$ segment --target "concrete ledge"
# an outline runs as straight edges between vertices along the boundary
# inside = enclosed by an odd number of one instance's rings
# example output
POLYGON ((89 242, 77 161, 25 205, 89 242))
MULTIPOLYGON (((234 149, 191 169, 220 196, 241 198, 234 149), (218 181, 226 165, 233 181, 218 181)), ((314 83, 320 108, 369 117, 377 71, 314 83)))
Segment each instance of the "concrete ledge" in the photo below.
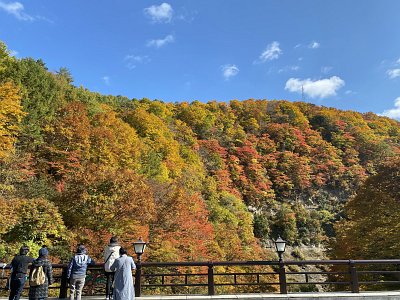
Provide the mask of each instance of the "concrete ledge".
MULTIPOLYGON (((339 299, 362 300, 360 299, 377 300, 381 299, 388 300, 400 300, 400 291, 386 291, 384 292, 372 292, 350 293, 345 292, 319 293, 291 293, 283 295, 284 294, 243 294, 221 295, 210 296, 204 295, 174 295, 164 296, 158 295, 138 297, 136 300, 250 300, 273 299, 295 299, 299 300, 316 299, 328 300, 339 299)), ((91 297, 82 297, 82 299, 91 300, 105 300, 105 296, 95 296, 91 297)), ((47 298, 50 300, 55 300, 59 298, 47 298)), ((0 300, 8 300, 8 298, 0 298, 0 300)), ((27 298, 21 298, 21 300, 27 300, 27 298)))
POLYGON ((139 300, 231 300, 229 299, 236 300, 236 299, 243 300, 250 300, 273 299, 295 299, 299 300, 314 299, 321 299, 325 300, 338 299, 362 299, 377 300, 381 299, 392 300, 400 300, 400 291, 391 291, 389 292, 375 292, 349 293, 340 292, 330 293, 290 293, 285 295, 279 294, 239 294, 225 295, 205 296, 201 295, 195 296, 191 295, 185 296, 186 295, 168 296, 144 296, 136 299, 139 300))

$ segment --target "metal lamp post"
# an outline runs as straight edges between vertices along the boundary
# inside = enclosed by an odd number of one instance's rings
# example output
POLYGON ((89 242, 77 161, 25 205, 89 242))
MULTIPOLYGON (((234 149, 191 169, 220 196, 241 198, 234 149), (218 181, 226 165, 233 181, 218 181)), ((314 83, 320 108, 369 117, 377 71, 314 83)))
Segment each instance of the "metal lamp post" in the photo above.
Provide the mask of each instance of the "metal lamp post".
POLYGON ((287 294, 287 290, 286 273, 284 263, 282 257, 282 256, 285 251, 286 243, 280 236, 277 237, 279 238, 275 240, 275 245, 279 258, 279 273, 280 293, 283 294, 287 294))
POLYGON ((137 260, 135 278, 135 296, 140 298, 141 294, 141 255, 144 253, 147 243, 143 241, 141 237, 137 240, 137 241, 133 243, 134 251, 137 256, 137 260))

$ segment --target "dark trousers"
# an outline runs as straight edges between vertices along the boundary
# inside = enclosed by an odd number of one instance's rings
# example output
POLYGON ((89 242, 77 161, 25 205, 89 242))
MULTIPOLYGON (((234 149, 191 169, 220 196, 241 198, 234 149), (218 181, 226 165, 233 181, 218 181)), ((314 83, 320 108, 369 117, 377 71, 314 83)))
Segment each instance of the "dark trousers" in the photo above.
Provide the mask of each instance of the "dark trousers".
POLYGON ((11 278, 10 289, 10 293, 9 300, 19 300, 21 296, 24 286, 26 280, 26 276, 22 276, 24 277, 15 277, 11 278))
POLYGON ((113 293, 113 287, 112 289, 114 278, 115 272, 106 272, 105 270, 106 280, 106 297, 112 297, 113 293))

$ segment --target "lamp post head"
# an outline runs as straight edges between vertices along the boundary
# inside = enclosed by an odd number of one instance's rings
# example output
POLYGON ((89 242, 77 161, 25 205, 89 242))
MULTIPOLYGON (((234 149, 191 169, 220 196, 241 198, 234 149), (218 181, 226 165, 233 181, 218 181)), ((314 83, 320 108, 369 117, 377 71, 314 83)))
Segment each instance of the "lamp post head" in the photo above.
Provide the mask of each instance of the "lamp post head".
POLYGON ((135 255, 136 254, 138 257, 139 262, 141 259, 141 255, 144 253, 147 243, 143 241, 141 237, 137 240, 137 241, 133 243, 135 255))
POLYGON ((275 240, 275 244, 276 250, 279 256, 279 259, 282 260, 282 255, 285 251, 286 243, 280 236, 277 237, 279 238, 275 240))

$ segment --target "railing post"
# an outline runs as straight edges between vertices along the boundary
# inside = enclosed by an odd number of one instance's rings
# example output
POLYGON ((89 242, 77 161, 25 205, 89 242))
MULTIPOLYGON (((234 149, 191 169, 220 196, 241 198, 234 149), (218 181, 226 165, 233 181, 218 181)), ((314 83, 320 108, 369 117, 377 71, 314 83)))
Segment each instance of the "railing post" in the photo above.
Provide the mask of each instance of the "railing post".
POLYGON ((138 261, 136 265, 135 280, 135 297, 140 297, 141 295, 141 272, 142 266, 140 261, 138 261))
POLYGON ((287 290, 286 273, 284 263, 281 259, 279 262, 279 275, 280 293, 283 294, 287 294, 287 290))
POLYGON ((208 295, 213 295, 215 294, 214 285, 214 276, 213 267, 213 263, 209 263, 208 266, 208 295))
POLYGON ((356 267, 353 260, 349 260, 349 270, 351 277, 351 287, 352 293, 359 293, 359 288, 358 277, 356 267))
POLYGON ((60 286, 59 297, 60 299, 64 299, 67 298, 67 291, 68 287, 67 276, 68 268, 69 267, 65 266, 62 268, 62 272, 60 286))
POLYGON ((305 264, 304 266, 303 264, 302 268, 304 272, 305 278, 305 282, 308 283, 309 282, 309 278, 306 268, 305 264))

